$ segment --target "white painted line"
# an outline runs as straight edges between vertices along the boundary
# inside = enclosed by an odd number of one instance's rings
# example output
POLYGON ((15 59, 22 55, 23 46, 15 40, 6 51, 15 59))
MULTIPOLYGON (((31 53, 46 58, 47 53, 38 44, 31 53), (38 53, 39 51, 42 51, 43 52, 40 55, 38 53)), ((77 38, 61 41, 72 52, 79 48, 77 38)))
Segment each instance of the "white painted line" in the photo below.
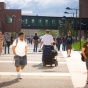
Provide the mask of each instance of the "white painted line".
MULTIPOLYGON (((0 63, 13 63, 15 61, 0 61, 0 63)), ((43 63, 40 61, 41 62, 37 61, 27 61, 27 63, 43 63)), ((66 64, 66 62, 58 62, 58 64, 66 64)))
MULTIPOLYGON (((13 63, 15 61, 0 61, 0 63, 13 63)), ((41 63, 43 62, 39 62, 35 61, 37 62, 33 61, 27 61, 27 63, 41 63)))
MULTIPOLYGON (((24 72, 20 74, 23 76, 70 76, 70 74, 68 73, 47 73, 49 72, 45 73, 41 73, 43 72, 39 73, 35 72, 36 73, 30 73, 24 72)), ((18 74, 15 72, 0 72, 0 76, 14 76, 18 74)))

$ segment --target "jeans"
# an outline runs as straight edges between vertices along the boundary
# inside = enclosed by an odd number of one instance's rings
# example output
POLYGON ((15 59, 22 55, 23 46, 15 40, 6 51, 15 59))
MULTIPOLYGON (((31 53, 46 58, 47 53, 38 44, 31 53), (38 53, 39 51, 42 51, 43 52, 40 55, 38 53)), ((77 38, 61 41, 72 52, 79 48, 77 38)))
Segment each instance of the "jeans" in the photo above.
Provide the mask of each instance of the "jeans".
POLYGON ((7 43, 5 46, 5 53, 6 55, 6 50, 8 47, 8 55, 10 52, 10 42, 9 41, 5 42, 7 43))
POLYGON ((45 46, 43 44, 42 51, 42 63, 44 60, 44 48, 45 46))
POLYGON ((66 49, 66 44, 64 43, 62 43, 62 50, 65 51, 66 49))
POLYGON ((60 48, 60 44, 59 43, 57 44, 56 45, 58 49, 59 52, 60 48))
POLYGON ((34 52, 37 52, 38 44, 34 44, 34 52))

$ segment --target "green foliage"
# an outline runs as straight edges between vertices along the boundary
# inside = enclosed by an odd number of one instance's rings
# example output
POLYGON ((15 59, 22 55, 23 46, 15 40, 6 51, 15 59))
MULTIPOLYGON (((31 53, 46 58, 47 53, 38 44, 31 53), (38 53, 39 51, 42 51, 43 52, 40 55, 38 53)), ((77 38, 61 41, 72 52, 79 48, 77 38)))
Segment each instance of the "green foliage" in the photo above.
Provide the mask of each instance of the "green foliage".
POLYGON ((12 32, 11 35, 13 37, 15 37, 16 33, 14 32, 12 32))
MULTIPOLYGON (((50 30, 50 34, 54 37, 58 36, 57 35, 57 32, 54 30, 50 30)), ((38 33, 40 36, 44 35, 46 30, 42 29, 38 31, 38 33)))
MULTIPOLYGON (((75 42, 77 43, 72 44, 72 48, 75 50, 80 50, 80 42, 75 42)), ((83 40, 81 42, 81 47, 82 49, 83 44, 87 41, 83 40)))
POLYGON ((75 31, 72 27, 72 23, 66 21, 65 24, 64 22, 62 27, 59 27, 60 35, 61 36, 66 36, 68 33, 68 31, 71 31, 71 35, 74 36, 76 36, 76 32, 75 31))

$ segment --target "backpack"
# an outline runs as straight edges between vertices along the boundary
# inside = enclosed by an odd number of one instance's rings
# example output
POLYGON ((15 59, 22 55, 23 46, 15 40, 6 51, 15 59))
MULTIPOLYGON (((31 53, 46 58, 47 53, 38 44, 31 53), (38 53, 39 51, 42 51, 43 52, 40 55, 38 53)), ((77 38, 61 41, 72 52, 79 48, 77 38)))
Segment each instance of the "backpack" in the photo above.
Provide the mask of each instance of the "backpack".
MULTIPOLYGON (((18 37, 16 40, 16 47, 18 43, 18 37)), ((24 38, 25 42, 27 42, 26 39, 25 40, 24 38)))

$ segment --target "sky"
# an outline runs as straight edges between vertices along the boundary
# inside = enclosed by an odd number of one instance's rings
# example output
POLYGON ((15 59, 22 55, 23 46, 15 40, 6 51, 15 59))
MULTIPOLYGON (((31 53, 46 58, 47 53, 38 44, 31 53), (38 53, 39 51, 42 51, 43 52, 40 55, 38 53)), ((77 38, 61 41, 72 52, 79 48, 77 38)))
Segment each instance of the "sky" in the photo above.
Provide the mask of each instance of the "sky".
POLYGON ((43 16, 61 16, 59 17, 65 16, 70 17, 68 16, 72 17, 72 14, 64 14, 65 10, 66 11, 70 13, 74 13, 76 12, 72 10, 68 11, 70 10, 66 10, 66 7, 75 8, 76 9, 77 8, 78 10, 79 6, 79 0, 0 0, 0 2, 5 2, 6 4, 6 9, 21 9, 22 11, 22 15, 32 15, 36 16, 34 15, 43 16))

